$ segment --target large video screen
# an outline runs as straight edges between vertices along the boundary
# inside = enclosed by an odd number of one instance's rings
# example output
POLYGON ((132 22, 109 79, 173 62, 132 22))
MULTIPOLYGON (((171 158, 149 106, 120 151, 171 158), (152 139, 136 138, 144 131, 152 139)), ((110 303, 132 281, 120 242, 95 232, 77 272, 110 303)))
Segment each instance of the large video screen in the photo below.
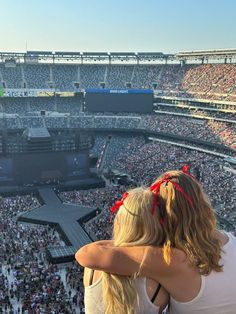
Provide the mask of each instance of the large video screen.
POLYGON ((135 91, 129 90, 86 90, 85 99, 85 111, 92 112, 127 112, 144 113, 148 113, 152 112, 153 108, 153 92, 148 90, 144 91, 140 90, 135 91))
POLYGON ((18 184, 32 183, 39 182, 44 182, 48 180, 58 179, 59 180, 70 179, 74 177, 89 177, 89 163, 88 150, 78 152, 60 152, 29 154, 20 154, 7 158, 0 158, 0 185, 5 183, 8 181, 12 181, 18 184))

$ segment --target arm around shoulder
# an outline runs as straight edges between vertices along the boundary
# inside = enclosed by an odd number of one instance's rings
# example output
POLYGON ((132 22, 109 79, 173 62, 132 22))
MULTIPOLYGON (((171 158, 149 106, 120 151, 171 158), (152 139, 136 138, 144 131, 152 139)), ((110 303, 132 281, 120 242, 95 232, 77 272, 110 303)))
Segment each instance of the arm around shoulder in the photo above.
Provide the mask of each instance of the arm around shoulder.
POLYGON ((107 245, 104 244, 103 241, 100 241, 92 243, 86 245, 82 247, 76 252, 75 257, 76 260, 81 266, 86 267, 91 269, 102 270, 104 266, 105 267, 108 267, 109 265, 112 261, 113 254, 109 254, 106 250, 107 245))
POLYGON ((78 263, 84 267, 87 267, 92 269, 101 270, 106 272, 111 273, 122 275, 132 275, 139 271, 141 265, 143 260, 146 247, 116 247, 112 246, 112 242, 104 241, 99 241, 86 245, 77 251, 75 257, 78 263))

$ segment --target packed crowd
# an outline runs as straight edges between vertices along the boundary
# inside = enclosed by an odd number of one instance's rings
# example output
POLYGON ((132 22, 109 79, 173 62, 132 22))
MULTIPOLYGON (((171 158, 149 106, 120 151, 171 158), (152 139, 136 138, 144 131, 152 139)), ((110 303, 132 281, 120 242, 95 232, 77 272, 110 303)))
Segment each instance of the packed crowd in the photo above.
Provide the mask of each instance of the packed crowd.
POLYGON ((225 100, 236 101, 236 83, 235 78, 236 72, 236 68, 235 64, 202 64, 182 65, 178 64, 154 65, 95 65, 88 64, 78 65, 52 65, 48 64, 28 65, 26 64, 18 65, 14 68, 7 68, 2 64, 0 64, 0 77, 7 88, 21 88, 25 85, 28 88, 48 89, 53 88, 59 91, 76 91, 78 87, 83 89, 90 88, 100 88, 102 83, 107 88, 127 88, 128 84, 133 88, 154 88, 154 84, 161 93, 168 95, 181 95, 196 98, 225 100))
POLYGON ((7 314, 64 314, 79 313, 79 306, 82 310, 82 292, 81 279, 77 281, 82 272, 75 264, 66 268, 59 268, 55 265, 48 264, 45 257, 45 251, 47 247, 55 246, 59 246, 63 244, 58 233, 52 228, 45 226, 38 226, 28 225, 17 222, 18 215, 24 212, 40 206, 39 200, 33 195, 21 195, 23 196, 2 197, 0 200, 0 228, 1 232, 0 255, 0 313, 7 314))
POLYGON ((202 140, 213 143, 227 145, 225 146, 235 147, 236 143, 236 129, 234 124, 220 122, 216 120, 200 120, 192 118, 177 116, 165 115, 161 114, 161 115, 155 114, 157 115, 146 115, 142 120, 142 126, 144 129, 148 129, 152 131, 162 132, 185 137, 190 138, 202 140))
POLYGON ((232 101, 236 101, 236 97, 235 90, 236 92, 235 84, 236 68, 234 64, 206 64, 189 68, 184 77, 182 83, 182 89, 188 93, 196 98, 220 99, 224 99, 232 101))
POLYGON ((145 141, 143 137, 144 136, 134 136, 131 138, 128 134, 127 136, 123 135, 122 137, 120 136, 112 135, 114 136, 110 136, 109 144, 107 147, 104 157, 103 167, 107 168, 111 168, 111 162, 114 158, 115 156, 119 156, 121 151, 130 151, 131 153, 137 149, 145 145, 145 141))
POLYGON ((68 113, 72 115, 79 115, 81 110, 82 104, 82 98, 78 96, 79 97, 14 97, 4 97, 0 98, 0 112, 11 114, 17 114, 21 116, 34 114, 39 113, 39 114, 43 111, 51 112, 68 113))
MULTIPOLYGON (((20 213, 40 206, 39 200, 33 195, 0 198, 0 228, 1 232, 0 253, 0 313, 21 314, 66 314, 83 312, 82 270, 76 265, 60 268, 47 262, 45 253, 46 247, 63 245, 63 241, 53 228, 42 226, 34 226, 18 223, 17 218, 20 213)), ((0 77, 7 87, 21 88, 24 81, 29 88, 48 88, 52 85, 62 91, 76 91, 75 82, 79 84, 80 88, 97 88, 103 81, 108 88, 126 88, 129 82, 133 88, 153 88, 153 83, 157 83, 157 88, 167 93, 182 93, 182 95, 206 98, 236 100, 235 65, 187 65, 182 67, 178 65, 158 65, 154 66, 114 65, 109 66, 101 65, 18 65, 14 68, 6 68, 0 64, 0 77)), ((231 166, 221 158, 196 151, 157 142, 147 142, 143 136, 100 134, 97 138, 91 154, 99 157, 107 144, 101 168, 106 169, 115 169, 130 176, 134 185, 150 185, 159 174, 169 169, 179 169, 185 162, 191 166, 192 174, 198 177, 210 198, 219 218, 220 224, 229 230, 235 229, 236 223, 235 205, 236 201, 236 180, 234 172, 226 171, 231 166)), ((4 113, 0 121, 0 129, 20 129, 28 127, 69 128, 77 128, 140 129, 166 133, 204 140, 213 143, 223 144, 235 149, 236 141, 236 129, 234 124, 221 122, 214 120, 200 120, 167 115, 85 114, 81 112, 82 102, 80 98, 47 97, 23 98, 0 98, 0 111, 4 113), (32 116, 31 112, 39 112, 43 110, 71 114, 62 116, 41 116, 41 113, 32 116)), ((99 239, 109 238, 111 234, 110 214, 109 210, 115 199, 119 199, 123 192, 131 187, 118 185, 108 180, 106 188, 83 191, 69 191, 60 193, 61 199, 65 202, 91 206, 101 209, 101 214, 83 225, 87 232, 99 239)), ((14 141, 8 144, 14 149, 14 141)), ((61 142, 54 145, 65 145, 61 142)), ((19 140, 22 134, 18 134, 19 140)))
MULTIPOLYGON (((223 159, 203 153, 167 144, 152 142, 145 144, 143 138, 124 138, 116 136, 110 141, 111 148, 108 154, 105 156, 106 160, 104 167, 117 170, 123 173, 129 174, 132 178, 135 185, 150 185, 159 174, 169 169, 180 169, 184 163, 188 163, 191 167, 192 174, 197 176, 210 198, 213 205, 219 216, 221 224, 224 224, 228 230, 236 229, 236 223, 235 207, 236 199, 236 178, 234 173, 225 171, 225 167, 229 166, 223 159)), ((108 238, 111 234, 110 214, 109 210, 115 199, 119 199, 120 195, 129 187, 109 184, 106 188, 86 191, 78 191, 62 192, 60 196, 65 202, 75 202, 83 205, 94 206, 102 209, 102 213, 96 218, 86 224, 86 229, 91 235, 95 234, 99 239, 108 238)), ((99 142, 102 146, 96 145, 97 153, 101 152, 104 142, 100 137, 99 142)))
MULTIPOLYGON (((29 116, 33 116, 40 115, 42 111, 44 111, 56 114, 59 113, 68 114, 72 117, 77 116, 91 115, 98 116, 111 116, 115 114, 109 113, 87 113, 85 114, 82 110, 82 95, 75 97, 20 97, 12 98, 6 97, 4 98, 0 98, 0 113, 4 113, 6 119, 10 115, 29 116)), ((197 113, 197 114, 202 112, 206 116, 214 118, 230 119, 235 120, 235 112, 219 111, 218 112, 216 108, 221 109, 222 105, 216 105, 204 103, 202 104, 193 104, 195 103, 183 104, 180 100, 178 104, 158 103, 154 103, 154 109, 164 111, 175 112, 187 114, 197 113), (214 109, 212 110, 205 110, 205 108, 214 109)), ((127 113, 119 112, 118 116, 126 115, 127 117, 127 113)), ((135 115, 130 113, 129 113, 129 116, 135 115)), ((233 108, 231 105, 231 111, 233 108)))
MULTIPOLYGON (((110 115, 81 115, 76 117, 62 116, 48 116, 44 117, 40 116, 33 116, 15 117, 17 116, 5 117, 2 121, 2 128, 17 129, 24 129, 28 127, 46 127, 50 129, 73 128, 98 129, 108 129, 139 130, 164 133, 169 135, 182 137, 183 141, 201 140, 204 142, 214 144, 218 144, 235 149, 236 147, 236 128, 234 123, 229 122, 223 122, 213 119, 204 119, 204 112, 201 111, 197 114, 203 118, 200 119, 175 115, 158 113, 149 115, 110 115)), ((227 154, 234 155, 234 151, 228 151, 227 154)), ((219 148, 217 149, 223 152, 223 148, 219 148)), ((195 144, 200 147, 200 143, 195 144)))
POLYGON ((235 120, 235 112, 226 111, 222 110, 223 111, 217 110, 207 110, 209 109, 207 108, 212 109, 212 106, 208 106, 205 104, 201 106, 194 106, 191 104, 184 104, 184 105, 180 103, 181 104, 169 104, 161 103, 155 104, 155 106, 154 110, 158 112, 158 111, 167 112, 171 114, 174 113, 192 115, 190 116, 196 115, 204 117, 214 118, 226 120, 235 120))
MULTIPOLYGON (((83 304, 82 271, 77 265, 71 265, 67 267, 58 267, 47 262, 45 256, 45 249, 49 246, 64 245, 56 231, 50 227, 21 224, 17 222, 18 215, 22 212, 40 206, 39 200, 33 194, 25 196, 5 197, 0 199, 0 228, 1 232, 0 255, 0 308, 2 313, 47 314, 55 314, 78 313, 85 310, 83 304)), ((122 173, 128 173, 133 179, 133 185, 150 185, 157 176, 168 169, 179 169, 185 162, 190 165, 192 174, 198 177, 210 198, 219 218, 220 224, 229 230, 235 229, 236 221, 235 209, 236 197, 236 178, 234 172, 226 171, 226 167, 230 168, 229 164, 221 158, 167 144, 152 142, 146 143, 142 136, 125 136, 111 135, 105 156, 104 168, 111 169, 116 169, 122 173)), ((109 209, 116 199, 119 199, 123 192, 132 187, 118 185, 108 180, 106 188, 78 191, 72 191, 60 192, 61 199, 65 202, 98 207, 102 212, 83 226, 90 235, 99 239, 110 238, 111 232, 110 213, 109 209)), ((100 135, 93 149, 93 154, 99 156, 107 139, 107 135, 100 135)))

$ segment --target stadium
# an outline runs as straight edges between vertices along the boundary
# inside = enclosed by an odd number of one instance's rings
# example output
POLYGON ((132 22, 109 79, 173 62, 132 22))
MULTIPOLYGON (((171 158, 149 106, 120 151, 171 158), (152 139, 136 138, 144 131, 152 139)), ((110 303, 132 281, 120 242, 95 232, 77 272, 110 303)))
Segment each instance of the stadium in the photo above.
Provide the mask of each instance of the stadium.
POLYGON ((0 84, 1 88, 0 107, 0 181, 1 203, 1 262, 4 270, 0 278, 0 301, 1 313, 36 313, 69 313, 81 313, 83 306, 82 268, 72 263, 76 250, 89 242, 112 237, 109 209, 114 201, 127 189, 140 185, 149 186, 159 174, 169 169, 179 169, 185 164, 189 164, 191 172, 202 184, 210 197, 218 218, 218 224, 228 231, 235 231, 236 215, 236 153, 236 49, 183 52, 174 54, 154 53, 125 53, 28 51, 24 53, 0 53, 0 84), (3 288, 7 283, 9 290, 3 288))

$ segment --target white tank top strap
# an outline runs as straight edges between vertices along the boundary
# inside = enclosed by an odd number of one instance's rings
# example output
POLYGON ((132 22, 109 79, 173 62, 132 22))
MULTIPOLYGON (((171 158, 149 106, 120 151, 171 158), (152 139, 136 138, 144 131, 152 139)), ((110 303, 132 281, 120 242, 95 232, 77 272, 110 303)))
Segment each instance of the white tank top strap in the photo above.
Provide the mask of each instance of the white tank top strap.
MULTIPOLYGON (((85 288, 84 296, 85 310, 86 314, 104 314, 104 309, 102 293, 102 275, 98 280, 91 285, 85 288)), ((146 286, 146 278, 140 277, 134 279, 134 285, 136 289, 138 297, 137 302, 137 307, 134 314, 142 314, 146 313, 150 314, 154 314, 158 313, 160 308, 151 302, 147 293, 146 286)))

